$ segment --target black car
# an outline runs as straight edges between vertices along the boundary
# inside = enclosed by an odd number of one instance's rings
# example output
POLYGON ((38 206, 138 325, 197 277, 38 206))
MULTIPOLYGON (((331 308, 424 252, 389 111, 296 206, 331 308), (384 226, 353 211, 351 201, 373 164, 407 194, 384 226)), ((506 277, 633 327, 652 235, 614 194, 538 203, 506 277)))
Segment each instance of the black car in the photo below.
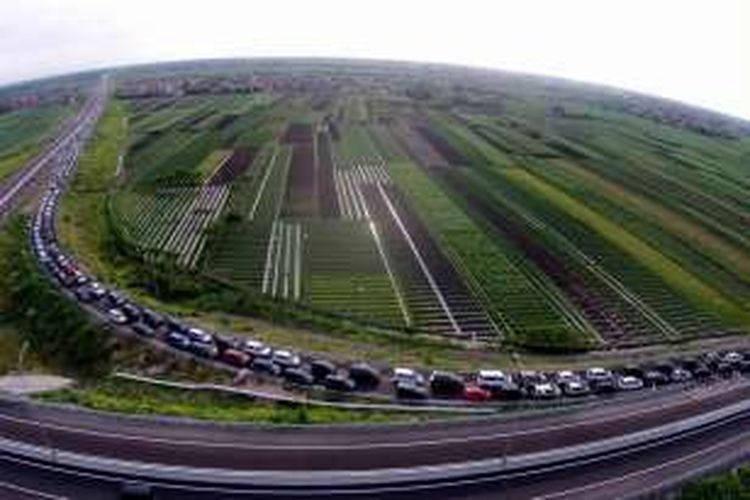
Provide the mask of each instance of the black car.
POLYGON ((140 336, 147 337, 154 337, 156 332, 147 325, 143 323, 137 323, 133 325, 132 324, 131 328, 133 332, 140 336))
POLYGON ((75 292, 76 299, 81 302, 88 303, 95 301, 95 297, 90 286, 85 285, 76 289, 75 292))
POLYGON ((250 368, 254 371, 258 373, 266 374, 276 376, 280 375, 282 371, 280 367, 271 360, 267 358, 256 358, 251 362, 250 368))
POLYGON ((345 376, 336 374, 330 374, 324 378, 324 385, 326 389, 334 391, 343 392, 350 392, 355 390, 356 386, 353 380, 345 376))
POLYGON ((623 376, 631 376, 636 377, 640 379, 644 378, 646 370, 637 365, 626 365, 619 370, 623 376))
POLYGON ((158 329, 163 323, 164 325, 164 320, 161 315, 149 309, 143 309, 142 314, 142 319, 144 323, 153 329, 158 329))
POLYGON ((425 387, 415 384, 402 382, 398 382, 395 386, 396 395, 398 399, 419 400, 424 400, 429 398, 429 393, 425 387))
POLYGON ((167 344, 178 349, 183 350, 188 350, 191 345, 190 339, 185 335, 181 333, 173 331, 169 333, 166 339, 167 344))
POLYGON ((138 321, 141 317, 141 309, 133 304, 129 303, 124 303, 120 308, 127 317, 132 321, 138 321))
POLYGON ((314 379, 311 373, 301 368, 291 368, 284 371, 283 376, 285 380, 289 383, 293 385, 302 386, 309 386, 314 383, 314 379))
POLYGON ((441 371, 434 371, 430 377, 430 387, 432 392, 435 396, 448 397, 457 397, 462 395, 465 387, 465 382, 463 378, 453 373, 441 371))
POLYGON ((644 371, 642 379, 645 385, 652 387, 658 386, 665 385, 670 383, 670 377, 662 372, 655 369, 650 369, 645 371, 644 371))
POLYGON ((311 373, 316 380, 324 380, 330 375, 336 372, 336 366, 332 362, 325 360, 313 360, 310 364, 311 373))
POLYGON ((371 390, 377 388, 380 383, 380 376, 377 370, 368 364, 364 363, 354 363, 349 370, 349 376, 355 383, 358 389, 371 390))

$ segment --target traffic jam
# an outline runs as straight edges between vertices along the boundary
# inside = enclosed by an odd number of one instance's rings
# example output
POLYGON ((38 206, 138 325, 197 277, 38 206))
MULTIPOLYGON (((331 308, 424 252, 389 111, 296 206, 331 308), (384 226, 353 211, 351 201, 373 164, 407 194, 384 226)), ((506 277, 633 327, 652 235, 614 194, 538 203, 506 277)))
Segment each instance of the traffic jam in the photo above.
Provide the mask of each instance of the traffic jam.
POLYGON ((80 267, 58 244, 55 227, 56 210, 68 180, 74 170, 83 145, 93 129, 94 119, 88 119, 50 160, 54 162, 48 188, 31 223, 31 242, 36 258, 48 275, 72 298, 121 332, 126 330, 140 337, 161 342, 165 347, 186 353, 198 359, 221 363, 228 368, 282 382, 287 387, 298 389, 318 388, 335 394, 356 393, 386 396, 402 401, 482 403, 492 401, 533 400, 553 400, 561 398, 580 398, 730 377, 750 371, 750 351, 709 352, 694 356, 615 368, 591 367, 585 369, 547 372, 525 370, 510 372, 490 368, 471 373, 456 373, 438 370, 430 373, 406 367, 384 368, 361 362, 344 366, 316 356, 275 348, 255 339, 237 337, 205 331, 175 318, 138 305, 123 294, 99 282, 80 267))

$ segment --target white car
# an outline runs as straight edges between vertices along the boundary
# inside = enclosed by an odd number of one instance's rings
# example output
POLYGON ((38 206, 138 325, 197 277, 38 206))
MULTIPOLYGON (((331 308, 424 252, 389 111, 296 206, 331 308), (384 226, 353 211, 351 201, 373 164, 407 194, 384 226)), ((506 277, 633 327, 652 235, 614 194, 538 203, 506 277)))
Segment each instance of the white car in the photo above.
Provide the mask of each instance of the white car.
POLYGON ((424 385, 425 381, 423 375, 416 371, 410 368, 398 367, 394 369, 393 375, 391 380, 395 384, 403 384, 424 385))
POLYGON ((533 384, 530 388, 530 393, 532 397, 539 399, 552 399, 558 397, 560 393, 559 387, 547 382, 543 383, 539 383, 533 384))
POLYGON ((247 353, 257 358, 270 358, 273 354, 273 349, 265 344, 259 341, 255 340, 246 340, 242 345, 242 350, 247 353))
POLYGON ((187 332, 189 337, 192 341, 206 344, 210 344, 214 342, 213 336, 209 333, 202 330, 198 328, 189 328, 187 332))
POLYGON ((118 324, 127 324, 128 320, 127 316, 119 309, 115 308, 108 310, 107 314, 109 318, 113 323, 118 324))
POLYGON ((499 370, 479 370, 476 381, 478 386, 483 388, 500 386, 505 384, 509 381, 509 377, 503 372, 499 370))
POLYGON ((639 390, 644 387, 644 382, 640 379, 634 376, 622 376, 617 381, 617 388, 624 391, 639 390))
POLYGON ((301 360, 298 355, 286 350, 278 350, 273 353, 272 360, 273 362, 284 369, 295 368, 301 366, 301 360))
POLYGON ((558 371, 555 375, 555 381, 559 384, 564 384, 574 382, 580 382, 580 378, 577 374, 572 371, 568 370, 564 370, 562 371, 558 371))

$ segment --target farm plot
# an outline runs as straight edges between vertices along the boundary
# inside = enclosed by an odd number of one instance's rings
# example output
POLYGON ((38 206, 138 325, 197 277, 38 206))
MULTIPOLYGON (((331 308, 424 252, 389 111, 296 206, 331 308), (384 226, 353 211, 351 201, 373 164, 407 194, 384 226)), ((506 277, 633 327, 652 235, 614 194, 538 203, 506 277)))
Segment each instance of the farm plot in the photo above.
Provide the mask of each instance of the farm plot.
POLYGON ((323 131, 318 132, 316 141, 317 145, 317 163, 318 167, 317 172, 318 177, 317 184, 318 204, 321 218, 335 218, 339 216, 339 207, 336 186, 334 182, 334 168, 331 153, 331 146, 329 134, 323 131))
POLYGON ((436 151, 451 165, 456 166, 466 165, 471 162, 438 131, 431 127, 429 123, 416 123, 411 126, 432 146, 432 148, 436 151))
POLYGON ((240 189, 236 182, 231 209, 234 213, 241 214, 241 221, 228 223, 227 229, 218 241, 212 242, 207 251, 204 268, 204 272, 259 293, 268 290, 268 284, 264 285, 269 256, 275 257, 275 239, 279 231, 277 222, 284 198, 284 193, 291 155, 289 147, 275 148, 271 154, 264 171, 258 172, 247 186, 240 189))
POLYGON ((198 188, 168 188, 160 190, 154 195, 141 195, 132 193, 121 198, 119 207, 120 219, 124 223, 125 233, 128 238, 147 259, 159 259, 168 254, 180 267, 195 268, 205 244, 206 230, 220 215, 229 193, 229 185, 206 185, 198 188), (122 198, 126 199, 124 207, 122 198))
POLYGON ((312 217, 318 214, 317 200, 316 163, 314 143, 297 143, 292 145, 292 152, 283 214, 289 217, 312 217))
POLYGON ((379 252, 372 225, 368 222, 356 222, 329 220, 305 222, 305 256, 304 260, 305 276, 305 300, 311 307, 353 317, 367 322, 394 327, 402 327, 408 324, 408 312, 402 309, 398 292, 388 273, 388 269, 379 252))
POLYGON ((418 164, 427 167, 443 167, 448 166, 448 161, 421 135, 414 129, 406 124, 402 123, 393 126, 392 133, 396 136, 404 150, 408 152, 409 156, 418 164))
POLYGON ((501 235, 514 243, 529 262, 536 266, 552 280, 581 311, 588 321, 607 343, 620 345, 676 335, 676 331, 614 277, 578 249, 552 226, 547 226, 516 204, 500 196, 496 190, 488 190, 485 183, 471 181, 462 173, 442 171, 441 180, 452 192, 464 199, 471 212, 477 219, 489 222, 501 235))
POLYGON ((363 162, 374 162, 380 160, 380 155, 371 137, 367 126, 357 123, 347 123, 340 126, 340 140, 335 142, 335 155, 337 164, 345 165, 350 163, 363 162))
POLYGON ((390 183, 390 178, 383 164, 363 165, 358 164, 346 169, 336 168, 334 172, 334 181, 338 205, 341 209, 341 215, 343 219, 357 220, 368 219, 367 206, 360 187, 366 184, 390 183))
MULTIPOLYGON (((498 329, 468 288, 453 264, 442 252, 424 224, 410 207, 402 192, 393 186, 384 186, 380 184, 378 189, 392 219, 420 268, 422 275, 439 303, 440 309, 435 309, 431 301, 425 301, 423 284, 417 286, 416 291, 422 292, 414 295, 405 287, 406 302, 411 305, 411 314, 414 319, 414 326, 438 331, 445 334, 478 340, 493 340, 499 333, 498 329)), ((385 244, 387 251, 404 245, 393 240, 398 237, 390 231, 384 231, 388 236, 384 239, 393 245, 385 244)), ((419 280, 413 280, 414 270, 412 265, 410 271, 402 274, 397 272, 397 276, 410 276, 415 285, 419 280)), ((381 216, 375 219, 387 227, 391 226, 381 216)))
POLYGON ((590 256, 641 298, 644 302, 683 336, 709 335, 727 331, 726 325, 742 323, 744 314, 715 290, 709 287, 661 254, 620 227, 615 225, 540 181, 530 178, 529 174, 515 171, 506 176, 511 182, 523 188, 528 194, 548 200, 546 204, 539 203, 536 208, 538 213, 543 213, 547 223, 555 226, 580 248, 582 252, 590 256), (548 206, 549 201, 553 202, 557 211, 548 206))
POLYGON ((491 236, 479 226, 421 170, 412 163, 395 163, 390 165, 390 172, 396 183, 412 201, 416 213, 422 218, 440 247, 461 274, 466 284, 490 314, 507 339, 529 346, 544 346, 548 348, 589 345, 592 341, 591 327, 579 317, 576 309, 562 298, 555 285, 542 277, 530 276, 517 266, 518 254, 512 243, 496 236, 491 236))
POLYGON ((262 292, 273 297, 288 300, 299 300, 302 295, 302 227, 300 223, 277 220, 273 224, 268 245, 262 284, 262 292))

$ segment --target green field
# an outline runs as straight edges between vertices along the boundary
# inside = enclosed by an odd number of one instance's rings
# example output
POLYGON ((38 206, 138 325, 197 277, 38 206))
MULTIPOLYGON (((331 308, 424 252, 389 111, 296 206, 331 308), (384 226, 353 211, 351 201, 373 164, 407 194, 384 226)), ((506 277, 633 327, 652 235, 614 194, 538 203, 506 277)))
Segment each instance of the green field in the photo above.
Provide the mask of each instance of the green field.
MULTIPOLYGON (((228 298, 226 309, 267 310, 268 305, 297 308, 328 323, 410 337, 415 334, 495 348, 524 348, 556 352, 634 346, 748 332, 750 328, 750 190, 746 167, 750 154, 750 126, 727 118, 642 97, 625 98, 583 85, 501 75, 474 76, 445 68, 443 77, 421 81, 396 64, 375 64, 368 68, 297 66, 256 70, 274 85, 248 92, 230 91, 130 97, 116 100, 105 126, 112 138, 107 161, 112 161, 115 146, 124 152, 124 174, 96 186, 90 202, 92 212, 76 221, 64 220, 65 243, 84 254, 105 237, 98 229, 85 233, 103 202, 119 242, 127 247, 126 258, 170 268, 168 272, 218 283, 228 298), (229 154, 247 151, 246 165, 230 165, 229 154), (227 175, 213 175, 229 164, 227 175), (127 129, 114 131, 116 119, 127 129)), ((101 256, 91 259, 93 270, 107 270, 101 256)), ((221 300, 212 296, 211 309, 221 309, 221 300)))

